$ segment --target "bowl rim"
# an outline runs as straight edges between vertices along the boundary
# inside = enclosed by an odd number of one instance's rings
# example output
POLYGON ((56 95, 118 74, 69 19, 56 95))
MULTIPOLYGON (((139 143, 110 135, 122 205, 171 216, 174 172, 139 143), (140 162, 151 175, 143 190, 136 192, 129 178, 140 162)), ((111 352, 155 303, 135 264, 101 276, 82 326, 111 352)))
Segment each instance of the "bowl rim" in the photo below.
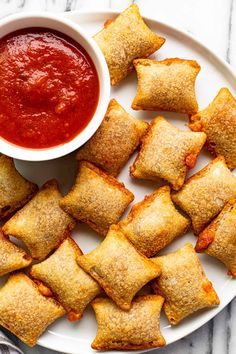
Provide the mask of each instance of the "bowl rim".
POLYGON ((72 152, 80 147, 89 140, 99 127, 105 115, 110 99, 110 79, 108 67, 104 56, 100 48, 90 35, 76 23, 71 20, 64 17, 59 14, 32 12, 28 12, 26 13, 19 13, 10 15, 0 20, 0 38, 19 29, 35 27, 40 27, 40 26, 34 24, 34 20, 49 20, 48 25, 43 24, 41 27, 55 30, 54 25, 62 25, 60 30, 56 29, 56 30, 70 37, 81 45, 79 39, 73 38, 78 34, 85 43, 87 48, 83 45, 82 46, 91 58, 97 71, 99 82, 99 98, 95 113, 85 128, 71 140, 63 144, 41 149, 36 149, 24 147, 14 144, 1 137, 0 138, 0 153, 2 153, 16 159, 28 161, 45 161, 50 160, 64 156, 72 152), (18 28, 7 31, 2 35, 2 30, 14 23, 16 22, 18 28), (31 20, 31 24, 24 25, 24 20, 31 20), (66 30, 73 32, 73 35, 68 34, 66 30), (22 25, 18 25, 20 21, 22 21, 22 25))

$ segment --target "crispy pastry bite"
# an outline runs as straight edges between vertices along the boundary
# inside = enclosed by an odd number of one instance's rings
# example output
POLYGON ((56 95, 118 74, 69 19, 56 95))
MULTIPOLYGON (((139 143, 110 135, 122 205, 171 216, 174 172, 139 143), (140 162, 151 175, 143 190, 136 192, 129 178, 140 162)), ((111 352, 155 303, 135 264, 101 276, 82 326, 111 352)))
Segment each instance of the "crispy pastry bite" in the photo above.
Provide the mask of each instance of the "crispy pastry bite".
POLYGON ((36 284, 24 274, 19 272, 11 275, 7 282, 0 290, 0 325, 9 330, 25 343, 30 346, 34 346, 36 343, 38 338, 52 322, 64 315, 65 311, 61 305, 52 298, 45 297, 40 292, 36 284))
POLYGON ((193 227, 195 234, 199 234, 222 209, 227 202, 231 199, 236 198, 236 178, 227 167, 227 166, 223 157, 218 157, 201 170, 188 179, 180 191, 172 195, 173 201, 183 209, 191 218, 193 227))
POLYGON ((177 237, 185 233, 189 227, 190 223, 188 219, 180 214, 175 207, 171 199, 169 186, 165 186, 160 188, 147 197, 142 201, 133 206, 127 218, 121 221, 119 225, 122 231, 125 235, 132 243, 137 250, 148 257, 154 256, 156 254, 163 248, 172 242, 177 237))
POLYGON ((129 7, 113 20, 106 21, 104 28, 93 37, 104 54, 110 73, 111 84, 114 85, 118 84, 123 79, 124 79, 133 68, 133 60, 137 58, 146 58, 160 48, 164 44, 165 40, 164 38, 160 37, 149 29, 141 17, 138 6, 134 4, 129 7))
POLYGON ((66 310, 68 313, 69 320, 77 320, 81 318, 86 307, 101 291, 101 289, 97 282, 81 269, 77 263, 77 259, 82 253, 78 245, 69 236, 51 256, 44 261, 33 266, 30 273, 32 277, 40 280, 50 288, 58 300, 66 310))
POLYGON ((124 184, 120 182, 112 176, 107 174, 89 162, 81 161, 79 167, 79 171, 74 185, 69 193, 61 200, 60 205, 63 210, 72 215, 78 220, 87 224, 97 232, 105 236, 111 224, 117 223, 120 217, 129 204, 134 198, 133 194, 125 188, 124 184))
POLYGON ((227 164, 230 169, 236 168, 236 100, 227 88, 222 88, 214 99, 207 108, 190 117, 190 122, 189 127, 194 131, 204 131, 207 135, 206 145, 209 151, 215 156, 224 155, 227 164))
POLYGON ((180 189, 184 182, 188 170, 194 167, 198 156, 206 140, 206 133, 194 133, 190 131, 182 131, 168 122, 163 117, 159 116, 152 121, 142 141, 141 149, 134 163, 131 167, 130 172, 132 177, 137 178, 155 180, 163 179, 170 183, 175 190, 180 189))
POLYGON ((1 221, 10 216, 17 210, 27 203, 31 199, 38 189, 37 185, 27 180, 16 170, 13 159, 0 153, 0 221, 1 221))
POLYGON ((26 245, 34 259, 42 260, 46 258, 46 256, 58 246, 63 239, 67 237, 75 226, 75 220, 67 214, 60 208, 59 203, 62 197, 55 180, 51 180, 45 184, 32 200, 13 216, 2 228, 4 234, 13 236, 19 239, 26 245))
POLYGON ((138 82, 137 92, 132 104, 132 108, 136 110, 165 111, 170 111, 191 114, 197 113, 198 107, 195 94, 195 80, 200 70, 200 66, 196 61, 174 58, 159 61, 146 59, 138 59, 134 61, 134 65, 137 72, 138 82))
POLYGON ((26 267, 31 264, 32 260, 30 256, 19 247, 12 243, 8 238, 4 236, 1 230, 0 231, 0 276, 4 275, 10 272, 26 267))
POLYGON ((112 99, 109 105, 105 116, 102 123, 96 132, 88 142, 77 152, 77 160, 86 160, 91 162, 116 177, 130 156, 138 146, 140 142, 140 138, 143 136, 147 129, 148 123, 134 118, 124 110, 120 104, 114 99, 112 99))
POLYGON ((204 231, 200 234, 195 248, 197 252, 204 252, 211 256, 215 257, 225 264, 228 269, 228 274, 236 278, 236 199, 229 201, 221 212, 204 231))
POLYGON ((169 254, 161 257, 157 257, 152 259, 155 263, 161 267, 161 276, 153 281, 152 286, 155 293, 165 297, 164 310, 166 315, 171 324, 176 324, 186 317, 203 308, 216 306, 220 303, 219 299, 211 283, 206 276, 199 260, 192 245, 188 242, 186 245, 175 252, 169 254))
POLYGON ((97 334, 92 344, 92 349, 103 350, 117 349, 126 350, 144 349, 165 346, 165 341, 160 330, 160 313, 164 300, 161 296, 153 295, 148 295, 144 296, 139 296, 133 300, 131 308, 128 312, 120 309, 113 301, 107 298, 97 298, 91 303, 95 313, 98 324, 97 334))
POLYGON ((117 225, 112 225, 105 239, 96 249, 89 253, 78 257, 78 264, 95 279, 103 288, 109 297, 123 310, 129 310, 131 307, 131 302, 135 294, 147 283, 156 277, 160 275, 160 268, 147 258, 136 251, 132 244, 125 237, 117 225))

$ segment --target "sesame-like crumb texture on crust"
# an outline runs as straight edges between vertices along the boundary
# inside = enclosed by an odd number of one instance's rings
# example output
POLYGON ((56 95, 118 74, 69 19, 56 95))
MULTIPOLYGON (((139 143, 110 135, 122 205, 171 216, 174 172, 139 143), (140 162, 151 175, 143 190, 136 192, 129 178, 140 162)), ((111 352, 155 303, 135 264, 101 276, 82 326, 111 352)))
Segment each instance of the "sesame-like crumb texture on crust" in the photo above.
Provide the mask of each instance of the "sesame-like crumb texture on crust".
POLYGON ((144 200, 134 205, 131 210, 127 218, 123 220, 119 223, 121 230, 139 252, 149 257, 153 256, 170 243, 177 237, 182 235, 186 232, 190 225, 190 221, 179 213, 172 202, 170 195, 170 186, 165 186, 160 188, 148 196, 146 196, 144 200))
POLYGON ((218 157, 211 162, 204 168, 188 179, 180 191, 172 195, 173 201, 181 207, 191 218, 193 227, 195 234, 199 234, 222 209, 227 202, 231 199, 236 198, 236 178, 227 167, 227 166, 223 157, 218 157))
POLYGON ((101 49, 105 57, 110 73, 111 84, 115 85, 125 78, 129 72, 133 69, 133 60, 137 58, 146 58, 160 48, 164 44, 165 40, 164 38, 160 37, 149 29, 141 17, 138 6, 133 4, 120 14, 104 28, 93 37, 101 49))
POLYGON ((6 238, 0 230, 0 276, 28 266, 29 265, 30 265, 32 260, 30 256, 19 247, 17 246, 13 243, 7 238, 6 238))
POLYGON ((99 298, 94 300, 92 304, 98 324, 97 334, 92 344, 92 349, 103 350, 116 349, 127 350, 144 349, 165 346, 165 341, 160 330, 160 313, 164 300, 161 296, 153 295, 148 295, 144 296, 139 296, 133 300, 131 308, 128 312, 120 309, 112 300, 105 298, 99 298))
POLYGON ((16 210, 20 208, 24 205, 31 199, 38 189, 37 185, 27 180, 22 176, 19 173, 16 169, 12 158, 6 156, 0 153, 0 221, 12 215, 16 210))
POLYGON ((156 277, 160 274, 160 268, 154 263, 144 256, 137 252, 131 243, 126 238, 120 230, 118 226, 112 225, 105 239, 96 249, 89 253, 78 257, 78 262, 81 267, 93 277, 94 277, 103 288, 109 297, 113 299, 119 307, 125 310, 129 310, 131 306, 131 302, 135 294, 147 283, 156 277))
POLYGON ((32 266, 30 274, 32 277, 40 280, 48 286, 53 292, 57 299, 69 313, 74 313, 78 319, 80 319, 86 307, 101 291, 101 289, 97 282, 79 267, 77 263, 77 259, 82 253, 75 241, 68 237, 50 257, 43 262, 32 266))
POLYGON ((58 188, 57 182, 53 179, 45 184, 32 200, 14 215, 3 227, 3 232, 7 235, 11 235, 19 239, 26 245, 34 259, 42 260, 54 249, 58 246, 63 239, 67 237, 75 226, 75 220, 67 214, 60 208, 59 203, 62 197, 58 188))
POLYGON ((203 232, 199 236, 196 247, 197 252, 201 252, 203 251, 209 255, 215 257, 225 264, 228 270, 228 274, 236 278, 236 199, 229 201, 221 212, 203 232))
POLYGON ((189 169, 194 167, 198 156, 206 140, 206 134, 187 131, 182 131, 168 122, 163 117, 159 116, 152 121, 147 132, 142 139, 141 149, 134 163, 131 167, 130 172, 132 177, 137 178, 155 180, 163 179, 170 183, 175 190, 180 189, 185 180, 186 174, 189 169))
POLYGON ((137 72, 138 82, 137 92, 132 104, 132 108, 136 110, 165 111, 171 111, 189 114, 193 114, 197 112, 198 108, 195 92, 195 84, 196 78, 200 70, 200 66, 196 61, 176 58, 158 61, 147 59, 138 59, 134 61, 134 65, 137 72))
POLYGON ((148 126, 148 123, 135 118, 128 114, 116 100, 112 99, 109 104, 107 111, 102 123, 96 132, 88 142, 77 152, 77 160, 86 160, 91 162, 114 176, 117 176, 124 165, 140 143, 140 139, 146 131, 148 126))
POLYGON ((44 297, 39 291, 36 284, 23 273, 18 273, 11 275, 7 282, 0 291, 0 325, 9 330, 25 343, 30 346, 34 346, 36 343, 38 338, 45 330, 48 326, 58 318, 64 315, 65 311, 62 306, 53 299, 44 297))
POLYGON ((152 260, 161 267, 161 276, 157 279, 153 281, 152 285, 155 293, 159 294, 165 298, 164 309, 167 317, 171 324, 176 324, 186 317, 199 310, 204 308, 216 306, 220 303, 219 299, 211 283, 206 276, 199 260, 192 245, 188 242, 185 246, 174 252, 165 256, 153 258, 152 260))
POLYGON ((206 145, 208 149, 214 156, 223 155, 229 168, 231 169, 236 168, 236 99, 227 88, 222 88, 214 99, 207 108, 190 117, 190 122, 189 127, 194 131, 204 131, 207 135, 206 145))
POLYGON ((97 232, 105 236, 108 230, 110 225, 117 223, 119 219, 129 204, 134 198, 133 194, 125 188, 124 184, 120 182, 112 176, 107 174, 89 162, 81 161, 79 167, 79 171, 74 185, 69 193, 61 200, 60 205, 62 209, 72 215, 80 221, 86 223, 97 232))

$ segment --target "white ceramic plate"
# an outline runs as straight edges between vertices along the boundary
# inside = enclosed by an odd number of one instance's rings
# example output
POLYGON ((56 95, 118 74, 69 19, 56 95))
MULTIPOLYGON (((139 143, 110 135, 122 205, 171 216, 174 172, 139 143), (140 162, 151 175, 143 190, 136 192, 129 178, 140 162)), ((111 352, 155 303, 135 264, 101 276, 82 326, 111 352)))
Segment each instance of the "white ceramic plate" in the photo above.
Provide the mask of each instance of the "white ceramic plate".
MULTIPOLYGON (((213 98, 222 86, 226 86, 235 93, 236 89, 236 78, 228 64, 218 58, 205 47, 190 36, 174 28, 154 20, 146 19, 147 24, 155 31, 167 39, 165 45, 152 57, 160 59, 175 57, 191 59, 196 59, 202 67, 196 83, 197 98, 201 109, 205 107, 213 98)), ((225 267, 218 261, 206 255, 199 255, 208 277, 212 282, 220 298, 221 304, 218 308, 206 310, 188 318, 175 327, 169 325, 163 314, 161 320, 161 330, 168 344, 182 338, 206 323, 228 304, 236 294, 236 280, 227 277, 225 267)), ((92 309, 88 308, 82 320, 76 323, 69 323, 66 318, 59 319, 56 323, 49 327, 45 334, 39 339, 38 344, 55 350, 73 354, 88 354, 94 352, 90 346, 92 341, 96 334, 96 322, 92 309)), ((69 189, 74 180, 76 168, 75 153, 57 160, 38 163, 17 161, 17 166, 24 175, 40 185, 51 178, 57 178, 64 193, 69 189)), ((125 109, 129 111, 133 116, 149 121, 156 116, 157 112, 134 111, 130 108, 136 89, 136 76, 134 72, 117 87, 112 89, 111 95, 117 99, 125 109)), ((105 20, 113 17, 118 13, 110 11, 106 12, 86 13, 71 12, 63 15, 78 23, 91 35, 101 29, 105 20)), ((158 187, 154 182, 136 181, 131 180, 128 173, 129 167, 136 156, 132 156, 118 178, 135 194, 135 202, 139 201, 147 194, 158 187)), ((87 227, 81 224, 77 228, 73 235, 75 239, 85 253, 95 248, 102 240, 98 235, 87 227)), ((190 233, 174 241, 163 253, 167 253, 180 247, 190 240, 194 246, 197 238, 190 233)), ((167 112, 162 113, 170 122, 186 130, 187 116, 167 112)), ((196 167, 193 173, 202 168, 212 157, 205 151, 201 153, 196 167)))

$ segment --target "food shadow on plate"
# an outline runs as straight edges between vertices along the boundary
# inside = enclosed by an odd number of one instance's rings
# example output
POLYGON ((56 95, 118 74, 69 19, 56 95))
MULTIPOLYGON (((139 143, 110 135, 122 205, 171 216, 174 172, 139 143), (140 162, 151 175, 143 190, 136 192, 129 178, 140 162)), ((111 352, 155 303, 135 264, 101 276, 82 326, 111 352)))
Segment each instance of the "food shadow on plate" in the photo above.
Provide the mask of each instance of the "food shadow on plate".
POLYGON ((47 180, 56 179, 59 183, 59 187, 62 193, 65 194, 69 191, 73 184, 77 173, 78 163, 75 158, 76 155, 76 151, 72 153, 64 156, 60 158, 47 161, 31 162, 32 161, 15 160, 17 169, 26 179, 32 180, 32 171, 34 171, 34 177, 33 182, 37 183, 40 188, 47 180))
POLYGON ((92 251, 93 250, 104 240, 104 237, 93 230, 86 224, 81 222, 78 222, 76 226, 72 232, 72 238, 74 239, 81 249, 81 251, 85 254, 92 251))

